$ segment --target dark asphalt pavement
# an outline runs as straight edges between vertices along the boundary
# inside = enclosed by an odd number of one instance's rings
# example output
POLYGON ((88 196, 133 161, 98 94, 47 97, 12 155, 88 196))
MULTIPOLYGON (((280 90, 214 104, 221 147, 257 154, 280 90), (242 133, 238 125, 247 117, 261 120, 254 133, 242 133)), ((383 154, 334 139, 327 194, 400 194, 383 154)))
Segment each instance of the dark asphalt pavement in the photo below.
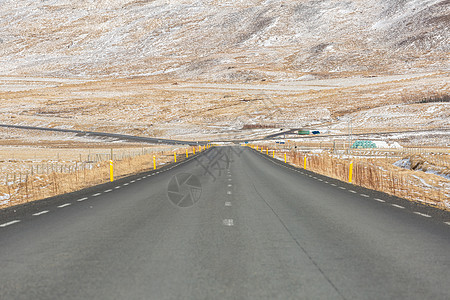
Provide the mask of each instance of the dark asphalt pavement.
POLYGON ((128 135, 122 134, 102 132, 86 131, 68 129, 56 128, 51 128, 30 126, 18 125, 0 124, 0 127, 27 130, 49 131, 51 132, 74 133, 80 135, 86 135, 91 136, 112 138, 122 140, 136 142, 149 143, 153 144, 188 145, 194 146, 195 145, 204 145, 208 143, 206 142, 184 141, 180 140, 166 139, 154 137, 148 137, 128 135))
POLYGON ((0 299, 450 299, 450 214, 331 179, 283 164, 251 149, 238 147, 213 148, 194 158, 162 170, 128 178, 68 195, 38 202, 0 212, 0 299))

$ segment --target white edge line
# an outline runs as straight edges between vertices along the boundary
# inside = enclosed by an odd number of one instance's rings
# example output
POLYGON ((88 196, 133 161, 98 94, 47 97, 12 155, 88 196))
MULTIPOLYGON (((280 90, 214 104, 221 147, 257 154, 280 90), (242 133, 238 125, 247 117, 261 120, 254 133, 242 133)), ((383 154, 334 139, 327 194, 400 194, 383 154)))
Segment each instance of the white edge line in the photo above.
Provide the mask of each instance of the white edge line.
POLYGON ((395 204, 391 204, 391 206, 402 209, 406 208, 405 207, 395 204))
POLYGON ((413 213, 421 216, 430 218, 431 216, 430 215, 419 212, 413 212, 413 213))
POLYGON ((46 210, 39 212, 31 215, 35 216, 39 216, 43 214, 45 214, 49 212, 48 210, 46 210))
POLYGON ((0 225, 0 227, 5 227, 13 224, 18 223, 21 221, 19 220, 13 220, 15 221, 11 221, 0 225))

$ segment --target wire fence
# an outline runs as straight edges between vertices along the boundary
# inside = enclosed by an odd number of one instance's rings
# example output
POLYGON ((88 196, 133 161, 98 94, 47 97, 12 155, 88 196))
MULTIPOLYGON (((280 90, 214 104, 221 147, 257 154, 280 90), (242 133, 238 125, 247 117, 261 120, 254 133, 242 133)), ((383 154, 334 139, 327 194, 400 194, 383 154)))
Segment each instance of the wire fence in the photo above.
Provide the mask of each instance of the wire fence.
MULTIPOLYGON (((178 148, 142 149, 117 153, 113 151, 98 153, 90 153, 86 155, 79 155, 77 160, 63 160, 59 159, 42 161, 34 159, 27 160, 13 159, 2 162, 0 171, 2 176, 0 183, 0 208, 20 204, 82 189, 91 186, 111 181, 111 162, 113 162, 113 178, 117 179, 125 176, 158 168, 175 160, 180 161, 200 150, 200 147, 178 148)), ((205 149, 204 145, 201 150, 205 149)))
POLYGON ((387 149, 351 149, 340 147, 326 147, 330 145, 285 145, 273 144, 271 145, 250 145, 256 150, 296 166, 324 175, 371 189, 381 191, 396 196, 450 210, 450 149, 446 148, 427 149, 419 148, 387 149))

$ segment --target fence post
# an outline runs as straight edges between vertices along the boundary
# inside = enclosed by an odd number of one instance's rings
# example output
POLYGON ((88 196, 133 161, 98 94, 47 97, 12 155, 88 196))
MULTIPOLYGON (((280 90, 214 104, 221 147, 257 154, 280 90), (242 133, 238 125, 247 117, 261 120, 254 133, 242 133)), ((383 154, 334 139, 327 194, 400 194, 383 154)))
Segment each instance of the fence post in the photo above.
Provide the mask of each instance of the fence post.
POLYGON ((110 160, 110 181, 112 182, 114 181, 114 177, 113 172, 114 174, 113 165, 113 160, 110 160))
POLYGON ((350 162, 349 171, 349 183, 352 183, 353 177, 352 179, 353 175, 353 161, 350 162))
POLYGON ((26 196, 27 202, 29 201, 29 197, 28 182, 28 174, 26 174, 25 180, 26 196))

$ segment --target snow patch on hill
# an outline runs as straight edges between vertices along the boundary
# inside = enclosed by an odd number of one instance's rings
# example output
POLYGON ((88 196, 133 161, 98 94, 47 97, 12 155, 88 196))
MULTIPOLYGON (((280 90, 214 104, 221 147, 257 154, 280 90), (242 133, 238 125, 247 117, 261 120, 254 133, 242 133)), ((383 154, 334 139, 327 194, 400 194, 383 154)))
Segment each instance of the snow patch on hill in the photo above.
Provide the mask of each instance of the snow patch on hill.
POLYGON ((0 9, 0 74, 18 74, 42 76, 105 76, 160 75, 189 79, 244 81, 271 79, 294 79, 311 73, 374 72, 415 72, 448 70, 450 2, 443 0, 425 0, 403 1, 399 0, 349 1, 328 0, 280 1, 228 1, 194 0, 172 1, 163 0, 147 1, 125 0, 56 0, 46 1, 24 0, 19 1, 3 0, 0 9))

